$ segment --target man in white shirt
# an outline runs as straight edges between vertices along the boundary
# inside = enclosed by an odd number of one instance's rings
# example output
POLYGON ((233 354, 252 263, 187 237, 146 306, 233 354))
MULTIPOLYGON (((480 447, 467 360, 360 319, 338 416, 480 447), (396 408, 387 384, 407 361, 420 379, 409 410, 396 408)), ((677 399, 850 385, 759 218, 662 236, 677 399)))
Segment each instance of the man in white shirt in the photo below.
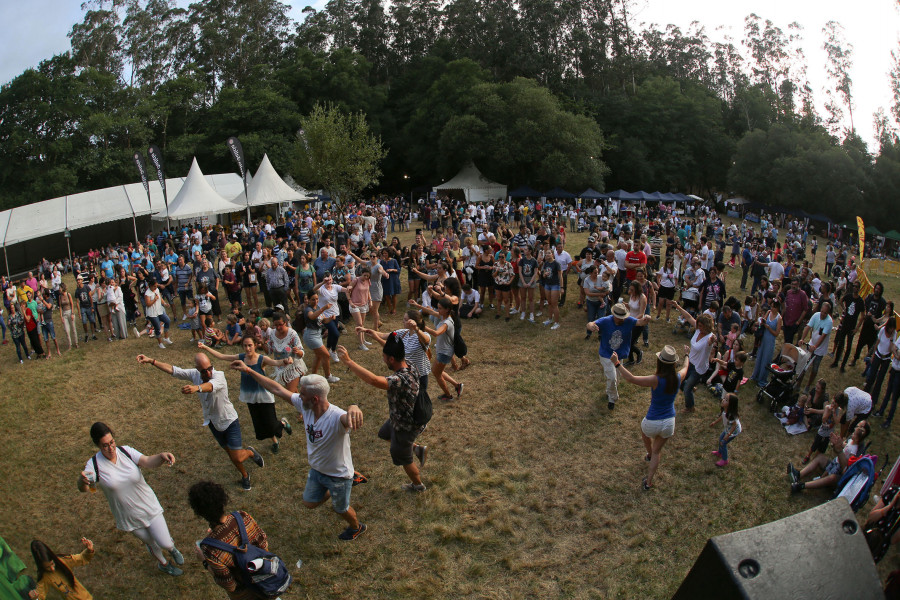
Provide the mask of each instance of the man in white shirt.
POLYGON ((314 374, 300 378, 298 393, 293 393, 271 379, 253 370, 242 361, 234 361, 232 368, 252 377, 264 388, 293 405, 302 416, 307 435, 307 453, 310 469, 302 499, 304 506, 313 510, 331 498, 334 511, 347 521, 348 526, 338 537, 344 541, 354 540, 367 530, 366 525, 359 522, 356 512, 350 505, 351 488, 357 483, 364 483, 368 480, 354 470, 350 445, 350 433, 363 425, 363 414, 357 405, 351 405, 346 411, 328 402, 329 383, 322 375, 314 374))
POLYGON ((559 302, 560 306, 564 305, 566 297, 568 269, 573 261, 571 256, 564 248, 564 243, 560 241, 553 250, 555 262, 559 264, 562 275, 562 291, 560 295, 559 302))
POLYGON ((846 438, 848 431, 853 431, 859 422, 867 418, 872 409, 872 398, 870 394, 857 387, 852 386, 846 388, 843 393, 848 397, 847 408, 841 419, 841 436, 846 438))
POLYGON ((832 307, 829 302, 823 302, 820 311, 811 317, 801 336, 800 347, 805 343, 809 343, 809 349, 813 354, 812 362, 808 368, 810 373, 807 386, 811 388, 815 379, 824 356, 828 351, 830 336, 833 329, 833 320, 831 316, 832 307))
MULTIPOLYGON (((150 364, 158 369, 175 377, 190 382, 182 387, 181 392, 185 395, 197 393, 203 410, 204 424, 208 426, 217 443, 226 451, 231 461, 242 477, 241 485, 244 491, 251 491, 250 477, 242 463, 251 458, 260 468, 265 466, 263 457, 251 446, 243 450, 240 425, 237 413, 229 398, 227 382, 223 372, 214 370, 208 357, 202 353, 197 353, 194 358, 195 362, 195 369, 182 369, 141 354, 136 357, 140 364, 150 364)), ((290 426, 286 424, 285 429, 290 433, 290 426)))
MULTIPOLYGON (((473 318, 478 318, 482 312, 482 308, 480 302, 480 295, 478 291, 472 288, 471 284, 467 283, 462 287, 462 293, 461 298, 462 304, 459 310, 459 317, 468 319, 473 318)), ((524 309, 522 313, 524 316, 524 309)))

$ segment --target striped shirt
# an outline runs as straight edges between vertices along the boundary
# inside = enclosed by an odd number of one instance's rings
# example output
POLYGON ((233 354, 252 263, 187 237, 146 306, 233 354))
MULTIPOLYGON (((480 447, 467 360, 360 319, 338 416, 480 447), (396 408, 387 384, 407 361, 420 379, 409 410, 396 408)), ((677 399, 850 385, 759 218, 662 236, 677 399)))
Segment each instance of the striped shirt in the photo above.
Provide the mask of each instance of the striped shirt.
POLYGON ((428 341, 424 347, 418 336, 414 333, 407 329, 401 329, 393 332, 402 339, 405 349, 405 359, 407 363, 415 367, 420 376, 428 376, 431 372, 431 364, 426 352, 426 348, 430 342, 430 336, 422 330, 422 334, 428 341))

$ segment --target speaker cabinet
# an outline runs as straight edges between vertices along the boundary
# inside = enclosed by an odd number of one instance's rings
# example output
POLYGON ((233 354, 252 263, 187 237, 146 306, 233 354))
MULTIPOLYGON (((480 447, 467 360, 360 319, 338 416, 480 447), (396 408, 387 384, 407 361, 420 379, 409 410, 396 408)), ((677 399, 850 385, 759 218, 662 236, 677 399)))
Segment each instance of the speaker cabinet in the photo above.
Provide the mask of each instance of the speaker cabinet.
POLYGON ((710 539, 674 596, 673 600, 745 599, 752 600, 818 600, 837 599, 872 600, 884 598, 880 580, 861 528, 845 499, 839 498, 825 504, 774 522, 710 539))

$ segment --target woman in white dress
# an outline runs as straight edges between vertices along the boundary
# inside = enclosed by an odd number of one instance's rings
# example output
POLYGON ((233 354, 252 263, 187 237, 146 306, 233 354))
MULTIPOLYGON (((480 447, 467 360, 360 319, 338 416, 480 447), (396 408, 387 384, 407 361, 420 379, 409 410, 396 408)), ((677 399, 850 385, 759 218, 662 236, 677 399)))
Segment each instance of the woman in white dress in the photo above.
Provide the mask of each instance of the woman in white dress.
POLYGON ((100 421, 92 425, 90 432, 94 444, 101 449, 86 464, 78 481, 78 489, 82 492, 101 490, 105 495, 116 522, 116 528, 133 534, 146 544, 149 551, 158 561, 158 569, 173 576, 183 575, 183 571, 176 566, 184 564, 184 558, 175 546, 163 515, 163 510, 155 494, 143 477, 140 468, 156 468, 164 464, 172 467, 176 458, 166 451, 149 457, 129 446, 117 447, 111 429, 100 421), (172 561, 168 561, 163 554, 163 548, 170 554, 172 561))

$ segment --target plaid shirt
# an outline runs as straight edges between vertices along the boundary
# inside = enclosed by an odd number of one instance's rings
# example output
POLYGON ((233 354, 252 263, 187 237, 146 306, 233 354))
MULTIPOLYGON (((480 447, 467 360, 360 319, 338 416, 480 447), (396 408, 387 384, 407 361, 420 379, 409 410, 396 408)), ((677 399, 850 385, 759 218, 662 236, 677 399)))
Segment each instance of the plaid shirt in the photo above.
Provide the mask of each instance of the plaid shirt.
MULTIPOLYGON (((247 588, 234 575, 235 564, 232 554, 206 545, 200 545, 216 583, 227 591, 231 600, 256 600, 263 597, 247 588)), ((232 515, 228 514, 224 523, 219 524, 207 536, 235 547, 240 544, 240 534, 237 523, 232 515)), ((248 538, 250 544, 268 551, 267 536, 250 515, 243 511, 239 511, 243 518, 248 538)))

